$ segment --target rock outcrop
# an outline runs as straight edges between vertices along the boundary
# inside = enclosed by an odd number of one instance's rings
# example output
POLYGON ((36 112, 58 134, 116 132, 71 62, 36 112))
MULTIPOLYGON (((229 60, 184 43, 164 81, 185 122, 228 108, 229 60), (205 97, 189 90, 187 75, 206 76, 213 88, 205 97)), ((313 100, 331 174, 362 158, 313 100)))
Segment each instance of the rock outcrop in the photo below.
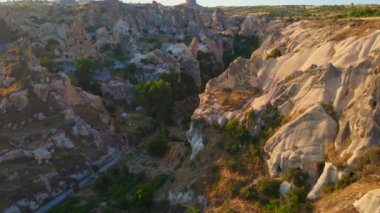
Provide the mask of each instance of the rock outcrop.
POLYGON ((318 164, 323 163, 327 144, 334 140, 337 130, 337 124, 325 111, 321 105, 317 104, 301 115, 295 120, 287 124, 277 131, 275 135, 268 140, 265 145, 265 150, 270 156, 268 163, 269 172, 272 176, 276 176, 283 172, 285 173, 292 168, 300 168, 309 172, 314 179, 318 177, 318 164))
POLYGON ((373 212, 375 213, 380 212, 380 189, 378 189, 376 190, 370 191, 364 195, 361 199, 358 200, 353 204, 356 209, 361 213, 366 213, 373 212))
POLYGON ((21 111, 25 109, 27 106, 29 102, 28 97, 27 99, 28 92, 27 90, 23 90, 23 91, 16 92, 11 94, 10 95, 8 99, 9 100, 9 104, 14 107, 17 111, 21 111))
POLYGON ((324 169, 318 180, 314 186, 313 186, 312 190, 308 193, 307 198, 311 200, 313 200, 319 197, 324 187, 328 186, 330 184, 334 183, 338 178, 337 170, 330 162, 326 162, 324 166, 324 169))

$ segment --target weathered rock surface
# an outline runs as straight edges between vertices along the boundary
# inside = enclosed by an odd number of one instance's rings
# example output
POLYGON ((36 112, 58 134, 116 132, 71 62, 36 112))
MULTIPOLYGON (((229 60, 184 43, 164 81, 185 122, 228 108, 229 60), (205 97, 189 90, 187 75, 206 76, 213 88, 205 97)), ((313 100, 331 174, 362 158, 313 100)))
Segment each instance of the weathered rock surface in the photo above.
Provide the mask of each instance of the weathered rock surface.
POLYGON ((324 166, 324 169, 318 180, 314 186, 313 186, 312 190, 308 193, 307 198, 313 200, 319 197, 324 187, 335 182, 336 181, 338 177, 337 170, 330 162, 326 162, 324 166))
POLYGON ((28 97, 27 99, 28 92, 27 90, 23 90, 23 91, 16 92, 11 94, 8 99, 9 100, 9 104, 14 107, 17 111, 21 111, 25 109, 27 106, 29 102, 28 97))
POLYGON ((270 156, 268 163, 269 172, 272 176, 276 176, 283 172, 285 172, 292 168, 300 168, 308 171, 312 177, 316 178, 318 174, 318 164, 324 162, 325 150, 327 144, 334 140, 337 130, 337 124, 325 111, 321 105, 317 104, 293 121, 287 124, 277 131, 275 135, 268 140, 265 145, 265 150, 270 156))
POLYGON ((380 212, 380 189, 378 189, 376 190, 370 191, 363 196, 363 197, 358 200, 353 204, 356 209, 361 213, 369 213, 371 212, 376 213, 380 212))

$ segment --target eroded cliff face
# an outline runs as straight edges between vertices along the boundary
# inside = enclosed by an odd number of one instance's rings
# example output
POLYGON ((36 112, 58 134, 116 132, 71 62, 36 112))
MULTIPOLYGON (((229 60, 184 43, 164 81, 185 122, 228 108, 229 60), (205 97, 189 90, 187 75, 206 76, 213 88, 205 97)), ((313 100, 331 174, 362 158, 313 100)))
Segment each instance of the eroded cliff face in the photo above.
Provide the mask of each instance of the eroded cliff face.
MULTIPOLYGON (((379 53, 380 45, 380 30, 377 25, 379 21, 342 21, 326 21, 322 23, 314 21, 303 21, 294 23, 276 32, 268 33, 260 48, 252 54, 251 59, 236 59, 224 73, 208 82, 205 92, 200 96, 201 100, 200 105, 193 114, 193 120, 200 120, 209 125, 223 126, 228 120, 235 119, 247 127, 251 135, 258 135, 264 129, 267 124, 257 119, 268 106, 276 107, 286 119, 286 123, 276 130, 274 134, 265 142, 264 149, 267 155, 267 165, 269 174, 274 177, 284 175, 289 169, 300 168, 309 172, 311 183, 316 182, 322 172, 325 161, 332 161, 337 165, 340 160, 339 171, 349 171, 355 159, 369 148, 379 146, 378 138, 380 133, 378 111, 379 94, 377 90, 378 86, 380 57, 379 53), (326 159, 326 153, 328 149, 337 157, 333 159, 326 159), (238 101, 225 101, 225 97, 229 97, 232 92, 238 101), (256 118, 253 122, 251 117, 246 115, 252 115, 256 118)), ((309 198, 313 199, 318 196, 322 187, 335 180, 320 176, 323 178, 309 198)))

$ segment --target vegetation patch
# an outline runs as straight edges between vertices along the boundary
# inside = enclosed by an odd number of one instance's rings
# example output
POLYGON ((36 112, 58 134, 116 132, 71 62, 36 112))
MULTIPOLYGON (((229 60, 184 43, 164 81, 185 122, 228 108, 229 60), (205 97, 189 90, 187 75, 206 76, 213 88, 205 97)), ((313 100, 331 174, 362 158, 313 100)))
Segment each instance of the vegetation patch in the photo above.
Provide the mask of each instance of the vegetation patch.
POLYGON ((92 77, 96 70, 98 70, 102 66, 100 62, 88 59, 89 58, 81 57, 76 62, 76 69, 75 76, 77 84, 80 87, 87 91, 97 95, 101 95, 101 88, 100 84, 96 81, 94 81, 92 77))
POLYGON ((160 158, 164 156, 166 156, 165 155, 169 149, 170 148, 168 144, 169 136, 169 131, 163 131, 154 139, 148 144, 147 149, 149 155, 160 158))
POLYGON ((136 212, 148 212, 151 207, 153 200, 153 193, 165 183, 168 177, 165 175, 159 175, 155 177, 149 177, 143 173, 136 174, 130 173, 127 167, 122 167, 120 168, 115 168, 97 178, 93 186, 91 196, 81 197, 75 196, 68 199, 60 205, 53 208, 49 211, 52 213, 90 212, 102 206, 102 212, 123 212, 127 211, 136 212))
POLYGON ((151 116, 161 123, 170 123, 171 121, 172 108, 174 103, 173 100, 173 91, 170 83, 163 81, 162 79, 155 81, 151 81, 135 85, 137 102, 142 105, 148 109, 151 116))

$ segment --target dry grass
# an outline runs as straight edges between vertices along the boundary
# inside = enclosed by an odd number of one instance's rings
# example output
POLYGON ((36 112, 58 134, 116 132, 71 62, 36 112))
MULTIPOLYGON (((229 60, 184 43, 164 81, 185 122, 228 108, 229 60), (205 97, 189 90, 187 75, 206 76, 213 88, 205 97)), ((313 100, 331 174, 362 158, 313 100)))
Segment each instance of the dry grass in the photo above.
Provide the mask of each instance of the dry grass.
POLYGON ((362 180, 347 187, 333 192, 333 193, 321 195, 323 196, 316 202, 314 206, 315 208, 315 212, 321 213, 325 213, 356 212, 356 211, 352 205, 354 201, 360 198, 369 191, 376 189, 380 187, 380 181, 377 179, 371 179, 367 178, 362 180))
POLYGON ((21 86, 20 83, 15 83, 10 86, 6 88, 0 88, 0 96, 7 96, 12 93, 17 91, 20 90, 21 86))
POLYGON ((378 19, 363 20, 359 19, 351 20, 333 20, 328 19, 324 20, 314 20, 301 23, 303 28, 311 28, 316 29, 323 28, 325 32, 330 35, 330 41, 341 41, 347 38, 352 37, 364 37, 371 34, 375 31, 380 29, 380 20, 378 19))
MULTIPOLYGON (((339 168, 343 167, 345 166, 347 161, 352 155, 353 154, 346 154, 342 157, 340 157, 341 153, 339 150, 335 150, 335 146, 334 142, 330 142, 332 143, 329 143, 326 149, 326 155, 329 161, 339 168)), ((345 150, 351 143, 351 139, 349 138, 347 138, 344 142, 340 150, 345 150)))
POLYGON ((243 105, 251 98, 252 98, 254 94, 252 92, 248 91, 236 91, 224 89, 215 89, 212 93, 214 98, 216 98, 218 104, 226 111, 233 111, 238 109, 243 105))
POLYGON ((227 212, 242 213, 259 213, 264 212, 264 211, 260 209, 260 207, 256 204, 248 201, 237 199, 232 199, 234 200, 227 201, 221 206, 219 207, 206 210, 207 213, 223 213, 227 212))

